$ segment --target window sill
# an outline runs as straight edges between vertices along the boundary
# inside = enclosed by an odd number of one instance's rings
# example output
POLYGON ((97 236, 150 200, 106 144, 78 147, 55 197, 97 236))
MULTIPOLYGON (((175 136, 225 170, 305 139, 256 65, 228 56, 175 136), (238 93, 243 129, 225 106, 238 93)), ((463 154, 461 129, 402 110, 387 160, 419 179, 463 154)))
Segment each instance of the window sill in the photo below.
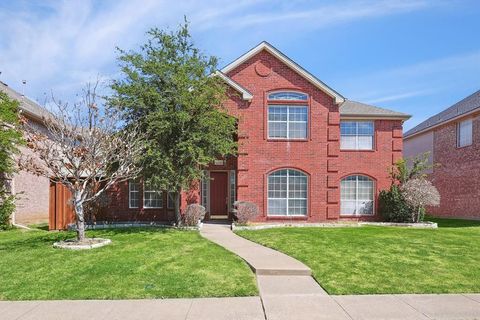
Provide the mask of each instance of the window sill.
POLYGON ((340 152, 375 152, 378 150, 372 149, 340 149, 340 152))
POLYGON ((267 215, 267 220, 306 220, 308 219, 308 215, 267 215))
POLYGON ((463 146, 456 146, 456 149, 462 149, 470 147, 474 144, 472 142, 471 144, 463 146))
POLYGON ((296 139, 289 139, 283 138, 279 139, 271 138, 267 138, 267 141, 270 142, 308 142, 309 140, 308 138, 296 139))
POLYGON ((156 209, 163 209, 163 207, 143 207, 143 209, 147 210, 156 209))

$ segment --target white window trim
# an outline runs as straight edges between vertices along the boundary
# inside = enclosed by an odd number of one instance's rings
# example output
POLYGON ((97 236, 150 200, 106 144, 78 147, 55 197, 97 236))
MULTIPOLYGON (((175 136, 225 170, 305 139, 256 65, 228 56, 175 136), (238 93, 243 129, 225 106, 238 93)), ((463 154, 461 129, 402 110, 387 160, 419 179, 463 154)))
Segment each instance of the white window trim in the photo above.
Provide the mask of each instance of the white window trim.
POLYGON ((309 189, 309 177, 308 175, 301 171, 296 169, 285 168, 283 169, 276 170, 267 175, 267 216, 270 217, 308 217, 308 211, 309 197, 308 199, 309 192, 308 187, 309 189), (269 183, 268 179, 270 175, 276 172, 283 170, 287 170, 287 188, 286 192, 287 196, 285 199, 287 203, 287 211, 285 215, 275 214, 271 214, 269 213, 270 209, 269 204, 268 205, 270 199, 284 199, 282 198, 271 198, 268 196, 269 190, 269 183), (289 175, 288 170, 291 170, 299 172, 303 174, 306 178, 307 193, 307 197, 305 198, 290 198, 288 197, 289 193, 289 175), (289 208, 288 203, 289 200, 306 200, 306 210, 305 214, 289 214, 288 209, 289 208))
POLYGON ((146 209, 162 209, 164 204, 163 203, 163 192, 161 191, 149 190, 147 191, 144 182, 143 187, 143 208, 146 209), (160 194, 161 198, 161 204, 163 205, 156 207, 158 206, 146 206, 145 201, 146 200, 145 195, 146 192, 151 192, 152 193, 157 192, 160 194))
POLYGON ((202 179, 201 192, 201 201, 206 210, 206 212, 210 212, 210 198, 209 200, 210 194, 210 172, 205 170, 204 174, 204 178, 202 179))
POLYGON ((375 201, 376 187, 375 180, 365 175, 358 174, 354 174, 354 175, 347 176, 342 179, 342 180, 352 176, 356 176, 355 185, 355 211, 358 212, 358 202, 361 201, 368 201, 364 199, 358 199, 358 177, 360 176, 368 178, 372 183, 372 194, 373 196, 371 202, 372 200, 372 213, 368 214, 354 213, 356 214, 346 214, 341 212, 341 201, 342 203, 341 194, 341 185, 340 188, 340 216, 374 216, 375 214, 375 201))
POLYGON ((236 171, 234 170, 230 170, 229 175, 229 187, 228 185, 229 193, 229 212, 232 212, 234 209, 234 204, 236 200, 237 195, 236 194, 236 187, 237 183, 236 178, 236 171))
POLYGON ((376 144, 375 137, 375 121, 369 120, 341 120, 340 124, 343 122, 352 122, 356 123, 357 130, 357 134, 342 134, 341 131, 341 127, 340 130, 340 150, 352 151, 370 151, 375 150, 375 142, 376 144), (367 122, 372 123, 372 127, 373 131, 371 136, 372 138, 372 148, 368 149, 360 149, 359 146, 359 136, 368 136, 366 135, 359 135, 358 132, 358 123, 361 122, 367 122), (355 137, 355 148, 342 148, 341 145, 341 140, 342 136, 355 137))
POLYGON ((467 119, 466 119, 457 123, 457 148, 460 148, 467 147, 473 144, 473 119, 471 118, 467 119), (462 145, 461 142, 461 126, 463 123, 467 123, 468 121, 470 124, 470 130, 469 143, 467 143, 462 145))
MULTIPOLYGON (((268 104, 267 108, 267 136, 269 140, 304 140, 308 139, 309 129, 309 110, 308 105, 299 105, 277 104, 268 104), (270 129, 270 123, 285 123, 285 121, 269 120, 270 107, 283 107, 287 109, 286 131, 287 135, 286 137, 271 137, 269 127, 270 129), (304 138, 289 138, 290 132, 289 127, 289 123, 306 123, 306 134, 304 138), (306 108, 307 121, 289 121, 290 115, 289 108, 306 108)), ((297 99, 293 101, 298 101, 297 99)))
MULTIPOLYGON (((139 182, 135 182, 131 180, 128 181, 129 190, 128 199, 129 205, 129 209, 137 209, 141 207, 139 206, 132 206, 131 204, 132 196, 131 198, 131 193, 135 193, 140 194, 140 190, 131 190, 131 184, 134 183, 140 185, 140 183, 139 182)), ((141 200, 139 196, 138 201, 139 205, 140 204, 141 200)))

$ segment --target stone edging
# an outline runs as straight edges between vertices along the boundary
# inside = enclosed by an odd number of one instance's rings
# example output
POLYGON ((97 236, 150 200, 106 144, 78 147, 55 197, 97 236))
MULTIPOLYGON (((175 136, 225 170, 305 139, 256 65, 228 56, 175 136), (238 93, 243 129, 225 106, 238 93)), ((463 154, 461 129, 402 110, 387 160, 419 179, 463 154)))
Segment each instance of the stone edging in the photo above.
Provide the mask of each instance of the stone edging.
POLYGON ((97 238, 92 238, 101 242, 97 243, 96 243, 88 245, 87 244, 81 245, 70 245, 66 242, 65 241, 55 242, 53 245, 54 248, 72 250, 84 250, 98 248, 105 246, 111 243, 111 239, 97 238))
POLYGON ((394 227, 402 227, 422 229, 434 229, 438 228, 438 224, 433 222, 411 223, 403 223, 381 222, 355 222, 351 223, 286 223, 264 224, 241 226, 237 225, 233 222, 231 227, 232 231, 241 230, 259 230, 275 228, 293 227, 306 228, 304 227, 329 228, 343 228, 354 227, 371 226, 394 227))
MULTIPOLYGON (((86 230, 96 230, 113 229, 136 228, 173 228, 181 230, 199 230, 203 227, 203 223, 199 223, 199 225, 195 227, 177 227, 173 225, 156 223, 155 222, 151 223, 147 222, 132 222, 110 223, 105 223, 101 222, 103 223, 89 224, 85 226, 86 230)), ((68 227, 68 231, 76 231, 76 225, 71 223, 68 227)))

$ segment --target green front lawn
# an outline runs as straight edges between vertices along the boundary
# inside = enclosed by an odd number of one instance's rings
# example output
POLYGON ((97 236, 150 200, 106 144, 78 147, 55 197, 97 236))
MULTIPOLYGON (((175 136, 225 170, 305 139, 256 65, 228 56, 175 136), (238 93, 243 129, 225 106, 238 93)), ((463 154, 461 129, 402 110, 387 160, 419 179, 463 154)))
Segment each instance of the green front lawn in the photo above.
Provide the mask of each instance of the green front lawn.
POLYGON ((180 231, 169 229, 137 229, 90 231, 86 235, 112 239, 112 244, 98 249, 83 251, 71 251, 51 248, 54 241, 73 237, 73 233, 50 233, 42 230, 28 231, 17 229, 0 233, 0 300, 63 299, 116 299, 241 296, 256 295, 257 291, 253 274, 243 260, 215 244, 203 238, 196 231, 180 231))
POLYGON ((370 294, 393 293, 463 293, 480 292, 480 221, 468 221, 440 219, 428 219, 439 223, 439 229, 420 229, 373 227, 349 228, 285 228, 254 231, 239 231, 238 234, 248 239, 276 249, 294 257, 303 262, 311 268, 316 279, 330 294, 370 294))

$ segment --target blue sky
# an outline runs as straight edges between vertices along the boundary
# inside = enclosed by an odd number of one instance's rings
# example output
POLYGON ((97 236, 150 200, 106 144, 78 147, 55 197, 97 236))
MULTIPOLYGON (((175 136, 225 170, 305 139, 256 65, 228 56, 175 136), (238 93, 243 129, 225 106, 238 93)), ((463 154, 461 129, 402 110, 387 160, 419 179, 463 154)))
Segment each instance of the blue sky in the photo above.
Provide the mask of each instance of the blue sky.
POLYGON ((405 124, 408 129, 466 96, 480 89, 480 2, 476 0, 445 1, 441 0, 339 1, 266 0, 190 1, 113 0, 43 1, 1 0, 0 5, 1 30, 0 35, 0 80, 22 92, 22 79, 26 79, 25 94, 41 103, 52 91, 55 96, 66 100, 73 99, 84 83, 95 80, 98 75, 107 80, 118 76, 115 46, 134 50, 145 41, 145 31, 151 27, 176 28, 186 14, 191 23, 191 31, 197 45, 208 54, 218 56, 223 66, 263 40, 268 41, 347 98, 412 114, 413 118, 405 124))

